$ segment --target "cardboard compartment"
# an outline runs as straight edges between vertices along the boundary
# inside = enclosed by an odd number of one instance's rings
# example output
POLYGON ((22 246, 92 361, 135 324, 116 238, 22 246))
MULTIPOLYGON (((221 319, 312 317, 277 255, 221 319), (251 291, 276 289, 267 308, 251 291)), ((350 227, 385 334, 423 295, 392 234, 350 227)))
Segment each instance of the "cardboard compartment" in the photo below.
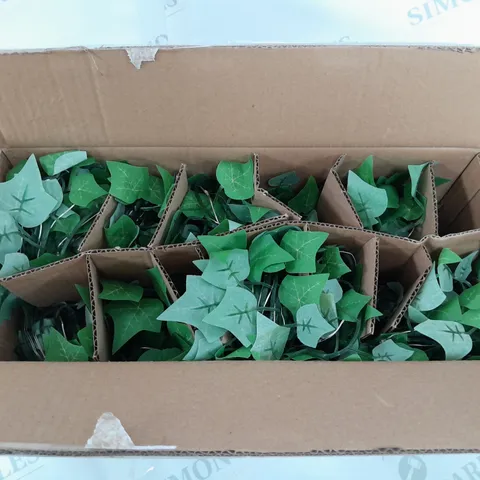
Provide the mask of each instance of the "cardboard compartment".
MULTIPOLYGON (((343 154, 333 166, 327 178, 321 199, 321 209, 323 213, 323 220, 331 223, 364 228, 362 223, 347 192, 347 173, 360 165, 365 158, 349 157, 343 154)), ((435 184, 435 175, 432 163, 426 167, 421 176, 419 184, 419 191, 426 199, 425 219, 422 226, 416 227, 409 237, 416 239, 421 239, 428 235, 437 235, 438 229, 437 198, 435 184)), ((390 175, 394 173, 402 173, 407 171, 407 166, 417 164, 425 163, 425 159, 421 160, 404 155, 400 158, 393 158, 385 159, 378 157, 372 152, 374 159, 374 178, 390 175)), ((426 161, 434 162, 434 158, 426 161)))
MULTIPOLYGON (((0 284, 18 298, 38 308, 45 308, 61 302, 77 302, 81 300, 80 295, 75 286, 76 285, 87 287, 90 294, 90 301, 93 307, 93 292, 91 286, 92 271, 91 266, 86 256, 81 254, 66 260, 44 267, 22 273, 2 280, 0 284)), ((22 326, 22 310, 18 308, 14 310, 10 320, 2 324, 0 331, 0 357, 4 360, 15 360, 13 352, 18 341, 17 332, 22 326)), ((96 323, 93 308, 92 310, 93 346, 93 360, 99 360, 99 345, 102 341, 102 325, 96 323)))

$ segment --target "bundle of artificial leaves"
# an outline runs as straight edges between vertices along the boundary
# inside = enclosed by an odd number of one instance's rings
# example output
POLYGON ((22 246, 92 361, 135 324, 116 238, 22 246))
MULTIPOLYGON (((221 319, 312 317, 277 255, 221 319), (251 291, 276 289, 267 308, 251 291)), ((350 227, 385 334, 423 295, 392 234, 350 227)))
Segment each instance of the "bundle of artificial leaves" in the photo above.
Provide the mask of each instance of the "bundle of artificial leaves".
POLYGON ((276 176, 268 180, 268 192, 277 199, 287 205, 298 214, 301 215, 303 220, 312 221, 318 221, 317 207, 320 194, 320 190, 314 176, 309 176, 307 180, 301 189, 297 188, 301 180, 294 171, 289 171, 276 176))
POLYGON ((450 249, 446 248, 441 251, 437 260, 422 286, 408 308, 404 319, 395 332, 383 335, 377 340, 377 344, 372 351, 373 359, 387 361, 422 360, 447 360, 476 359, 480 352, 480 289, 479 276, 480 272, 479 251, 475 251, 462 258, 450 249))
POLYGON ((117 207, 109 220, 109 224, 105 229, 105 236, 107 247, 112 248, 120 247, 121 248, 146 247, 153 238, 174 186, 174 176, 161 166, 156 166, 158 175, 151 174, 147 167, 134 166, 122 161, 111 161, 106 163, 110 174, 111 187, 109 193, 117 200, 117 207))
POLYGON ((163 325, 156 319, 170 303, 165 283, 158 269, 153 268, 147 271, 151 281, 151 286, 147 287, 142 286, 137 282, 126 282, 115 280, 101 280, 101 290, 99 297, 103 304, 103 309, 109 330, 113 331, 112 359, 116 361, 170 361, 181 360, 190 349, 194 342, 192 330, 186 324, 175 324, 163 325))
POLYGON ((91 307, 88 287, 76 285, 82 300, 76 302, 61 302, 45 308, 38 308, 21 301, 21 307, 23 314, 22 326, 18 333, 18 342, 16 352, 19 360, 30 361, 72 362, 91 361, 94 355, 94 349, 91 307))
POLYGON ((286 226, 259 234, 248 247, 245 230, 222 236, 200 236, 199 240, 209 255, 208 259, 193 262, 203 274, 186 276, 186 292, 157 318, 165 323, 186 323, 195 329, 195 343, 183 360, 239 359, 272 360, 288 359, 295 360, 321 359, 326 360, 341 359, 357 352, 360 338, 366 321, 380 313, 368 305, 370 297, 359 293, 362 269, 351 253, 335 245, 323 246, 329 234, 322 232, 301 231, 298 227, 286 226))
MULTIPOLYGON (((427 200, 419 190, 419 185, 422 174, 429 164, 409 165, 407 171, 395 173, 387 177, 380 177, 375 180, 374 173, 373 156, 368 156, 359 167, 348 172, 347 183, 347 192, 364 228, 403 237, 410 237, 417 228, 421 227, 425 220, 427 200)), ((436 178, 437 186, 449 180, 436 178)))
POLYGON ((216 235, 229 232, 248 224, 252 224, 280 215, 275 211, 264 207, 256 206, 252 202, 255 193, 254 160, 250 157, 246 162, 228 161, 223 161, 218 164, 215 178, 205 174, 192 175, 188 180, 189 189, 180 207, 174 214, 165 237, 165 244, 183 243, 197 240, 198 235, 216 235))

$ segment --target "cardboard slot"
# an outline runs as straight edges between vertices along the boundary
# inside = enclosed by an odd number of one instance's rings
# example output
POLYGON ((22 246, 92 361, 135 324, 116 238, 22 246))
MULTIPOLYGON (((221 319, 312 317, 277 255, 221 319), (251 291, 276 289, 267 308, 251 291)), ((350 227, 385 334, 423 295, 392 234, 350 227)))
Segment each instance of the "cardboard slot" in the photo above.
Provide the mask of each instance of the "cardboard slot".
MULTIPOLYGON (((346 155, 342 155, 332 167, 326 182, 327 190, 322 191, 321 202, 322 219, 326 222, 363 228, 361 221, 348 195, 346 187, 346 180, 347 172, 359 166, 364 159, 348 160, 346 155)), ((438 231, 437 199, 435 185, 435 176, 432 163, 423 171, 419 184, 419 191, 427 200, 425 219, 422 226, 414 230, 411 237, 415 239, 421 239, 428 235, 436 235, 438 231)), ((398 171, 405 171, 408 165, 423 163, 414 158, 404 158, 397 160, 391 159, 390 162, 385 162, 374 154, 374 174, 375 178, 392 174, 398 171)))

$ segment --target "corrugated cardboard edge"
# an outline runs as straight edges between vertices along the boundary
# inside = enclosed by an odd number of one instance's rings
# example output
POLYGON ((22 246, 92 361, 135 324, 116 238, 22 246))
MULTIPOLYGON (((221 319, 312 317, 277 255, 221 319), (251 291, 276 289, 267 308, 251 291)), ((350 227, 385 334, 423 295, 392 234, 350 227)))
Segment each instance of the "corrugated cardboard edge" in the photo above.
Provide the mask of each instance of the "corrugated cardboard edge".
POLYGON ((150 251, 151 258, 153 266, 158 269, 166 286, 168 295, 169 295, 171 301, 174 302, 180 297, 179 293, 166 270, 161 263, 157 257, 154 251, 150 251))
POLYGON ((425 213, 425 219, 423 224, 419 230, 417 235, 413 234, 412 238, 420 240, 429 235, 438 235, 438 231, 439 227, 437 198, 435 180, 434 163, 430 162, 420 178, 419 187, 419 191, 425 197, 427 201, 425 213))
POLYGON ((5 153, 1 150, 0 151, 0 180, 1 182, 5 181, 6 176, 8 172, 12 167, 12 166, 8 158, 5 153))

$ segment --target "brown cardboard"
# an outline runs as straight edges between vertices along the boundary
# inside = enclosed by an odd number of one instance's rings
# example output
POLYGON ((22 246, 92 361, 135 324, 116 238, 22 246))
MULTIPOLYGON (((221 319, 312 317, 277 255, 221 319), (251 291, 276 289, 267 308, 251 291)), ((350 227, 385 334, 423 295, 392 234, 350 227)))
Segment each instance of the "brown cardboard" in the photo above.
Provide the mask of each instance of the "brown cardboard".
POLYGON ((474 230, 458 234, 453 234, 442 237, 433 237, 427 239, 426 246, 434 259, 436 259, 443 248, 449 248, 459 255, 463 256, 472 252, 480 249, 480 230, 474 230))

